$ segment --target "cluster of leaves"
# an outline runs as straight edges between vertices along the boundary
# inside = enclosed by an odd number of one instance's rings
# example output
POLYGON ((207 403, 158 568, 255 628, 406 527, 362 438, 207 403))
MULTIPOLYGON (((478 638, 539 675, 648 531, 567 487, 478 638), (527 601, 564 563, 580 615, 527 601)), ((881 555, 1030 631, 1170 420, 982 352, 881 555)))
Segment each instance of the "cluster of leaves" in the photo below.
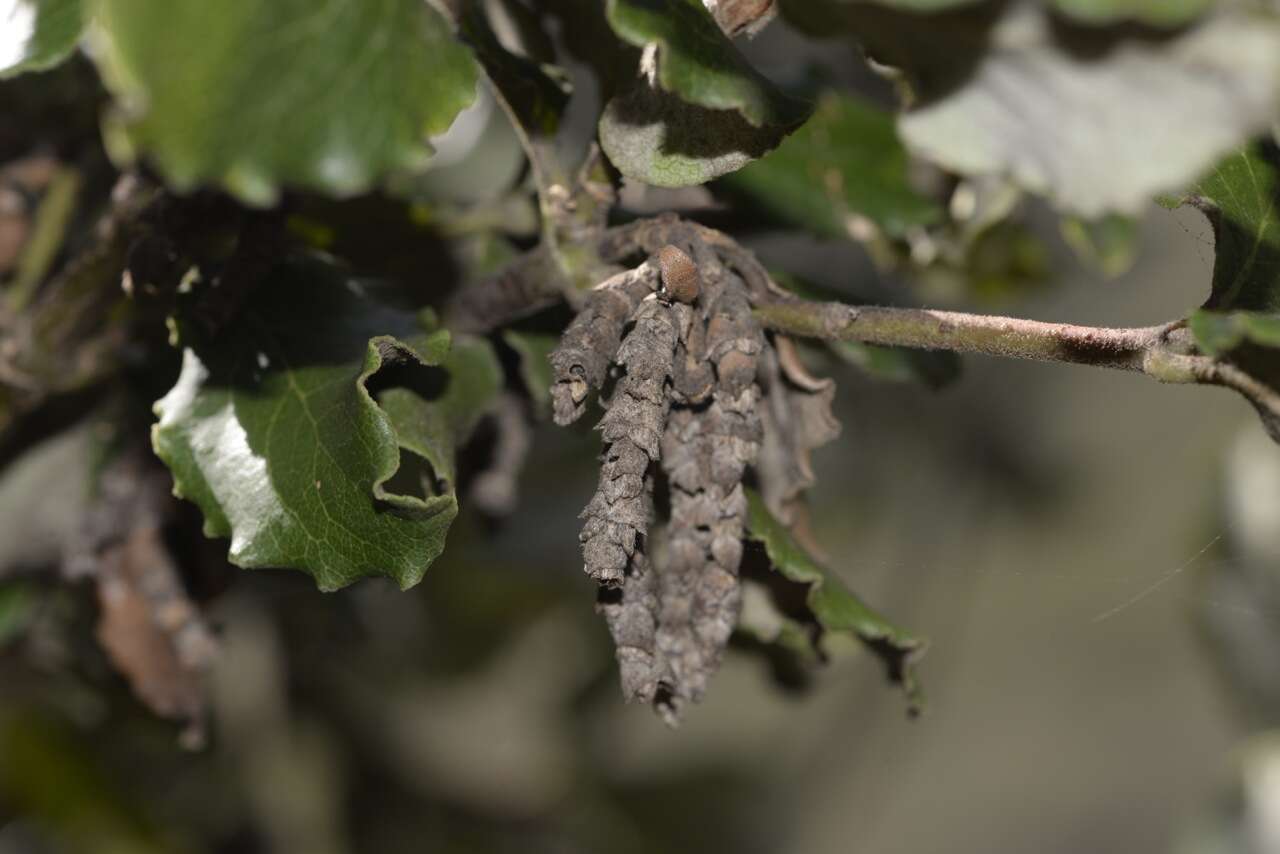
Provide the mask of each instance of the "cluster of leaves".
MULTIPOLYGON (((172 472, 175 493, 200 507, 207 535, 228 538, 236 566, 299 568, 329 591, 373 575, 413 586, 442 550, 467 477, 460 455, 484 424, 495 439, 492 459, 475 467, 490 483, 518 474, 521 453, 504 405, 539 413, 548 405, 547 324, 504 329, 520 316, 451 292, 496 284, 531 297, 521 309, 582 302, 582 291, 616 270, 599 248, 609 222, 637 213, 613 202, 615 188, 708 186, 744 230, 768 224, 863 246, 880 270, 934 295, 997 295, 1044 276, 1044 252, 1017 219, 1022 195, 1043 196, 1060 215, 1070 243, 1111 273, 1123 268, 1134 233, 1130 218, 1158 194, 1183 191, 1212 218, 1219 252, 1210 301, 1186 321, 1193 337, 1186 354, 1217 374, 1230 370, 1280 437, 1280 336, 1280 172, 1271 130, 1280 110, 1280 18, 1274 10, 1196 0, 1070 0, 998 4, 971 0, 545 0, 380 0, 376 2, 15 0, 0 45, 0 79, 56 68, 83 47, 110 95, 102 106, 101 137, 112 166, 94 161, 93 175, 128 174, 109 199, 101 186, 78 191, 67 162, 32 186, 41 206, 2 268, 8 284, 0 426, 16 436, 25 417, 145 364, 162 364, 168 344, 182 353, 176 383, 155 402, 154 451, 172 472), (451 217, 426 186, 437 136, 475 126, 491 103, 501 106, 528 159, 529 181, 451 217), (806 37, 848 40, 894 85, 901 110, 824 82, 821 68, 776 81, 752 64, 749 39, 774 17, 806 37), (343 249, 342 229, 360 215, 351 199, 375 190, 396 201, 406 239, 453 238, 450 263, 375 282, 343 249), (512 222, 536 191, 541 228, 512 222), (607 164, 589 156, 583 169, 563 158, 598 141, 607 164), (586 134, 568 109, 579 102, 593 119, 586 134)), ((747 526, 785 577, 809 588, 807 638, 838 630, 895 650, 897 663, 922 645, 873 614, 815 561, 761 500, 752 499, 747 526)), ((878 375, 939 382, 955 374, 949 362, 844 341, 836 354, 878 375)), ((0 136, 14 162, 34 152, 0 136)))

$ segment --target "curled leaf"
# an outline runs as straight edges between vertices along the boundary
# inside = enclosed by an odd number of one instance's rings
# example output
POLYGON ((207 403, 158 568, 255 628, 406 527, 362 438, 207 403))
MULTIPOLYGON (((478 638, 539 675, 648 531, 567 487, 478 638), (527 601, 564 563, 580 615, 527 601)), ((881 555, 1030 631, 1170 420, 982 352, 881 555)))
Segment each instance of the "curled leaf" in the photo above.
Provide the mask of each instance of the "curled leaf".
POLYGON ((839 578, 818 564, 772 514, 759 494, 748 490, 748 536, 762 544, 774 568, 789 580, 808 585, 807 604, 818 624, 827 632, 846 632, 860 639, 885 661, 891 679, 902 684, 913 710, 918 709, 922 693, 914 673, 914 665, 926 648, 925 642, 890 623, 846 588, 839 578))
MULTIPOLYGON (((405 588, 417 583, 443 547, 446 532, 457 511, 451 465, 458 431, 472 417, 454 418, 449 401, 449 375, 440 369, 450 345, 448 332, 426 333, 412 315, 381 306, 338 270, 315 259, 289 260, 274 271, 212 343, 185 324, 183 370, 174 388, 155 405, 159 420, 152 430, 155 450, 173 472, 176 492, 201 506, 207 535, 231 537, 229 558, 239 566, 297 568, 312 575, 321 589, 334 590, 365 576, 388 576, 405 588), (402 448, 407 463, 419 454, 436 469, 402 484, 402 448), (399 405, 388 411, 376 403, 369 386, 376 374, 384 397, 395 390, 399 405), (406 394, 422 397, 414 421, 404 416, 406 394)), ((456 394, 471 394, 460 382, 456 394)))

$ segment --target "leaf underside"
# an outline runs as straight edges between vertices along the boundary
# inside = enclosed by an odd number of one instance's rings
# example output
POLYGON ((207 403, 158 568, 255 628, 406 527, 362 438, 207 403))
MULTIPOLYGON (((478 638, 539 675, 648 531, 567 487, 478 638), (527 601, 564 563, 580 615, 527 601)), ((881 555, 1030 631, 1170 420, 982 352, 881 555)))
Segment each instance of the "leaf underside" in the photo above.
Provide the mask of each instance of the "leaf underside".
POLYGON ((677 187, 699 184, 733 171, 766 154, 809 116, 811 106, 786 94, 753 68, 722 32, 700 0, 610 0, 605 10, 613 31, 627 43, 653 51, 653 81, 642 75, 630 90, 610 99, 598 122, 602 149, 625 176, 659 186, 677 187))

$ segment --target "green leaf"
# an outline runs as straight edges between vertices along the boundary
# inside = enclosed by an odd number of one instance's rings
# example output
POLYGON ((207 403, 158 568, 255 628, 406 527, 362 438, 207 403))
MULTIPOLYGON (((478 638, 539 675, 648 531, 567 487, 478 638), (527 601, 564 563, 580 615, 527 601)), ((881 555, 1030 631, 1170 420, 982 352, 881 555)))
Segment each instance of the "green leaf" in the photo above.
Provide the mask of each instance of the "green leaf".
POLYGON ((1200 350, 1211 355, 1224 355, 1248 341, 1265 347, 1280 347, 1280 148, 1266 140, 1243 149, 1225 159, 1182 200, 1201 209, 1212 224, 1215 236, 1215 261, 1211 294, 1203 309, 1189 317, 1189 326, 1200 350))
POLYGON ((811 106, 782 92, 752 67, 721 31, 700 0, 609 0, 606 10, 611 27, 625 42, 651 50, 652 65, 632 89, 610 100, 599 121, 600 146, 623 175, 659 186, 691 186, 734 171, 776 147, 784 136, 806 120, 811 106))
POLYGON ((1261 142, 1236 152, 1224 159, 1212 172, 1197 183, 1185 201, 1199 207, 1211 221, 1215 235, 1215 262, 1211 295, 1204 308, 1219 311, 1238 310, 1280 312, 1280 150, 1271 142, 1261 142))
POLYGON ((601 116, 598 127, 601 148, 615 167, 626 177, 660 187, 694 186, 732 172, 765 155, 779 143, 783 134, 771 128, 754 128, 736 111, 704 109, 682 101, 676 96, 642 83, 629 92, 611 99, 601 116))
POLYGON ((1272 437, 1280 443, 1280 217, 1280 151, 1274 142, 1266 139, 1230 155, 1196 185, 1184 200, 1200 208, 1211 222, 1215 236, 1215 260, 1211 293, 1203 308, 1188 317, 1188 326, 1198 349, 1243 373, 1247 380, 1234 386, 1253 403, 1272 437))
POLYGON ((717 186, 730 194, 740 196, 785 223, 806 228, 819 235, 832 238, 850 238, 857 229, 859 217, 868 219, 890 236, 899 237, 911 228, 931 224, 941 219, 942 212, 936 204, 913 189, 908 180, 908 156, 898 138, 892 115, 860 99, 829 92, 819 99, 814 116, 771 155, 721 180, 717 186))
POLYGON ((75 48, 83 32, 85 16, 81 0, 12 0, 0 8, 0 79, 5 79, 25 72, 46 70, 65 60, 75 48))
POLYGON ((720 30, 701 0, 608 0, 607 15, 610 25, 621 38, 637 47, 656 46, 657 83, 664 89, 688 103, 714 110, 735 110, 753 126, 793 127, 804 121, 810 111, 809 105, 780 91, 751 65, 720 30))
POLYGON ((118 102, 114 130, 107 135, 117 152, 137 149, 150 154, 171 185, 183 191, 208 182, 219 182, 248 203, 271 204, 283 183, 345 196, 367 190, 391 173, 420 169, 432 151, 426 137, 443 132, 474 97, 477 72, 467 50, 454 39, 445 21, 423 0, 271 0, 223 0, 217 3, 183 0, 157 4, 148 0, 98 0, 95 57, 118 102))
POLYGON ((551 413, 551 389, 554 379, 549 358, 551 352, 559 345, 559 337, 551 334, 520 331, 509 329, 503 332, 503 341, 515 351, 520 360, 519 370, 521 379, 533 403, 534 410, 541 418, 549 418, 551 413))
POLYGON ((387 576, 405 588, 417 583, 444 546, 445 534, 456 513, 453 452, 473 422, 482 388, 470 384, 487 368, 469 341, 450 354, 448 332, 429 333, 411 314, 375 303, 360 284, 317 258, 286 261, 261 284, 233 321, 210 338, 194 320, 179 322, 185 348, 182 372, 175 386, 158 404, 152 444, 174 474, 175 493, 194 501, 203 510, 207 535, 231 537, 229 558, 239 566, 297 568, 312 575, 322 590, 333 590, 366 576, 387 576), (382 409, 370 394, 371 377, 381 400, 395 402, 382 409), (428 462, 435 473, 419 471, 428 462))
POLYGON ((806 602, 816 621, 826 632, 845 632, 859 638, 885 660, 891 677, 903 685, 914 710, 921 700, 920 689, 914 674, 914 664, 927 648, 924 641, 894 626, 859 599, 834 575, 817 563, 795 540, 785 526, 769 512, 762 497, 754 491, 748 491, 748 536, 762 543, 774 568, 789 580, 809 586, 806 602))
POLYGON ((737 626, 734 631, 737 638, 752 641, 776 653, 781 653, 788 657, 788 663, 807 669, 822 663, 818 652, 814 647, 808 625, 784 613, 773 598, 766 584, 744 577, 741 581, 743 603, 737 626))
POLYGON ((402 446, 429 461, 441 486, 451 490, 456 484, 456 455, 459 448, 471 435, 503 387, 503 372, 493 348, 485 339, 459 335, 453 339, 452 346, 443 364, 447 377, 444 389, 436 394, 403 387, 391 388, 381 392, 377 399, 392 421, 402 446))
POLYGON ((873 57, 898 69, 913 94, 912 106, 899 121, 903 140, 914 153, 958 174, 1006 176, 1028 191, 1049 197, 1061 210, 1088 219, 1140 212, 1155 194, 1184 186, 1220 157, 1270 125, 1280 96, 1280 23, 1273 15, 1241 11, 1217 13, 1194 26, 1159 39, 1122 29, 1061 28, 1043 8, 1012 3, 995 11, 986 5, 952 12, 944 23, 928 16, 881 13, 879 18, 866 18, 857 34, 873 57))
POLYGON ((1248 342, 1272 348, 1280 348, 1280 314, 1248 311, 1222 312, 1200 310, 1189 316, 1189 326, 1199 348, 1207 354, 1217 356, 1225 354, 1248 342))

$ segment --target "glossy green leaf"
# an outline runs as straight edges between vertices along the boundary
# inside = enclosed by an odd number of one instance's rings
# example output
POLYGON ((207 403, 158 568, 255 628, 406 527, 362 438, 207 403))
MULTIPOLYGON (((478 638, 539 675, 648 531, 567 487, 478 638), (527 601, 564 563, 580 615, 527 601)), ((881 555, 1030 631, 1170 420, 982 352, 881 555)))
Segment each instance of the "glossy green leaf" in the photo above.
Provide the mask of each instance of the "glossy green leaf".
POLYGON ((1188 325, 1198 350, 1228 362, 1251 378, 1251 384, 1239 388, 1253 403, 1272 437, 1280 443, 1280 149, 1268 139, 1249 146, 1224 159, 1213 171, 1197 183, 1185 200, 1201 209, 1212 223, 1215 237, 1215 260, 1211 293, 1203 308, 1189 316, 1188 325))
POLYGON ((376 397, 379 404, 391 419, 402 447, 420 456, 431 464, 440 488, 451 490, 457 485, 456 455, 459 448, 470 436, 503 387, 503 373, 493 348, 485 339, 468 336, 454 337, 448 356, 443 363, 446 378, 442 389, 435 392, 403 387, 388 388, 376 397))
POLYGON ((599 121, 600 144, 611 161, 626 176, 659 186, 677 187, 699 184, 738 169, 776 147, 785 135, 805 121, 811 109, 807 103, 784 93, 752 67, 721 31, 700 0, 608 0, 607 15, 611 27, 625 41, 651 51, 642 62, 642 76, 631 90, 610 100, 599 121))
POLYGON ((1200 349, 1212 355, 1222 355, 1247 342, 1269 347, 1280 347, 1280 149, 1268 142, 1261 142, 1230 155, 1197 184, 1184 200, 1200 208, 1212 222, 1215 238, 1215 261, 1211 294, 1203 309, 1193 314, 1188 323, 1200 349))
POLYGON ((296 568, 312 574, 321 589, 333 590, 366 576, 387 576, 405 588, 416 583, 444 546, 446 532, 457 511, 453 479, 453 451, 473 422, 478 396, 489 388, 472 387, 473 374, 488 370, 469 342, 450 354, 448 332, 428 333, 413 315, 375 303, 359 284, 319 259, 300 259, 281 264, 228 326, 207 339, 196 322, 179 323, 185 349, 182 373, 173 389, 155 405, 160 420, 153 430, 153 445, 174 474, 176 493, 195 502, 204 513, 206 534, 231 537, 230 559, 239 566, 296 568), (383 409, 370 394, 371 379, 381 400, 396 402, 383 409))
POLYGON ((795 540, 785 526, 770 513, 762 497, 753 491, 748 491, 748 536, 763 545, 774 568, 786 578, 797 583, 808 585, 807 604, 814 618, 824 631, 848 633, 860 639, 885 659, 892 679, 902 683, 914 708, 920 702, 920 690, 913 671, 914 664, 926 648, 925 642, 893 625, 854 595, 839 578, 821 566, 795 540))
POLYGON ((857 235, 861 220, 869 220, 890 236, 900 236, 910 228, 934 223, 943 215, 938 205, 913 189, 908 180, 908 156, 897 135, 892 115, 864 101, 830 92, 821 98, 811 119, 769 156, 723 179, 718 186, 732 195, 741 196, 766 213, 787 224, 804 227, 824 237, 845 238, 857 235))
POLYGON ((432 153, 426 137, 444 131, 475 96, 476 69, 467 49, 455 41, 443 18, 422 0, 369 0, 353 4, 342 0, 223 0, 217 3, 183 0, 157 4, 148 0, 98 0, 95 55, 120 107, 109 138, 118 154, 136 149, 150 155, 172 186, 185 190, 207 182, 221 183, 248 203, 271 204, 284 183, 346 196, 370 188, 391 173, 419 169, 432 153))
POLYGON ((1185 200, 1203 210, 1215 229, 1215 257, 1212 292, 1204 308, 1218 311, 1237 310, 1280 312, 1280 149, 1268 142, 1244 148, 1227 157, 1209 174, 1198 182, 1185 200))
POLYGON ((83 0, 9 0, 0 3, 0 80, 25 72, 45 70, 58 64, 68 57, 78 44, 84 28, 83 0))

